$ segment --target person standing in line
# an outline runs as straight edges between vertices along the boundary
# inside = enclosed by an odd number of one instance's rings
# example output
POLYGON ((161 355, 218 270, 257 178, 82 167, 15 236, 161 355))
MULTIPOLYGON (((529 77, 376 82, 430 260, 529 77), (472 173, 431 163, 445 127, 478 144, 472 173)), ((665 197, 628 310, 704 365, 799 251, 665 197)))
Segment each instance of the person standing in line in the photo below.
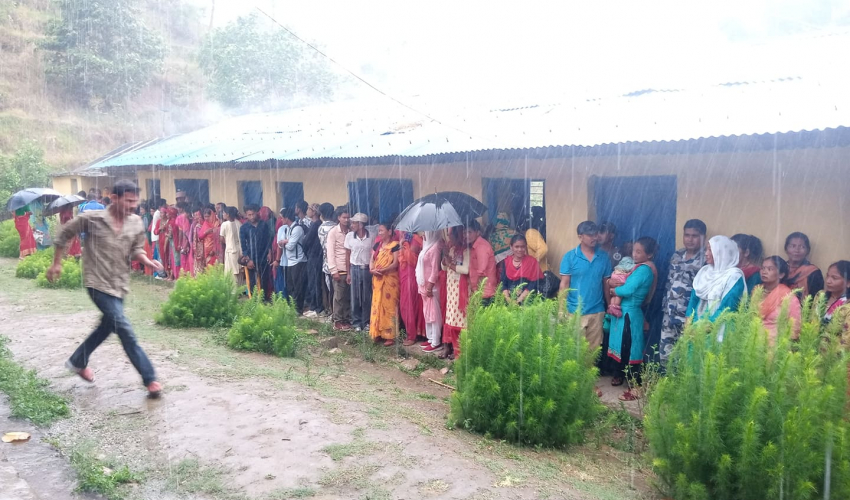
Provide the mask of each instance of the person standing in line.
POLYGON ((203 220, 201 210, 197 209, 192 212, 192 221, 190 229, 190 257, 192 261, 192 274, 194 277, 198 273, 203 272, 206 267, 206 260, 203 230, 202 232, 203 220))
POLYGON ((240 241, 242 252, 241 264, 248 268, 248 275, 247 286, 252 292, 257 289, 258 293, 263 292, 266 300, 271 300, 272 291, 267 284, 270 271, 270 263, 274 260, 272 256, 272 237, 266 223, 260 221, 258 210, 257 206, 249 205, 244 208, 247 222, 240 227, 240 241))
MULTIPOLYGON (((747 294, 746 281, 743 273, 738 267, 739 253, 737 244, 726 236, 718 235, 711 238, 706 246, 706 264, 695 276, 693 289, 686 313, 695 322, 704 317, 713 322, 726 310, 737 311, 740 305, 743 296, 747 294)), ((721 341, 724 333, 722 329, 718 336, 721 341)))
POLYGON ((371 252, 375 236, 366 229, 369 220, 367 214, 357 213, 351 219, 352 231, 345 236, 344 247, 350 251, 350 272, 352 319, 352 325, 356 332, 368 330, 372 300, 371 274, 369 268, 371 260, 371 252))
POLYGON ((380 242, 374 244, 370 265, 373 291, 371 304, 370 337, 377 342, 383 341, 384 346, 390 347, 394 345, 398 330, 399 300, 399 279, 398 272, 399 258, 398 254, 400 247, 392 229, 392 225, 387 222, 378 225, 378 234, 380 242))
POLYGON ((422 345, 422 349, 426 352, 433 352, 441 348, 441 338, 442 316, 441 312, 439 288, 438 284, 441 267, 442 245, 441 231, 426 231, 423 248, 418 257, 415 274, 419 292, 422 297, 424 319, 427 342, 422 345))
POLYGON ((455 234, 449 241, 450 248, 442 252, 441 268, 445 273, 445 318, 442 333, 442 339, 445 346, 443 352, 437 356, 442 359, 454 359, 460 355, 460 339, 461 331, 467 327, 467 311, 469 295, 469 285, 470 249, 465 237, 464 227, 457 226, 450 229, 455 234))
POLYGON ((194 265, 191 245, 192 229, 192 212, 187 202, 181 202, 176 204, 177 212, 177 216, 175 222, 177 231, 173 233, 175 252, 179 252, 179 256, 180 264, 178 269, 175 273, 178 279, 181 272, 184 273, 194 274, 194 265))
POLYGON ((294 210, 296 219, 294 219, 306 229, 309 229, 312 223, 312 219, 310 215, 310 207, 308 203, 303 200, 299 200, 295 205, 294 210))
MULTIPOLYGON (((156 202, 156 209, 153 214, 149 230, 151 233, 151 244, 153 248, 153 260, 161 260, 160 246, 159 242, 160 238, 160 233, 157 229, 167 207, 167 201, 163 199, 158 199, 156 202)), ((82 213, 82 208, 79 212, 82 213)))
POLYGON ((318 316, 325 317, 331 316, 333 311, 333 281, 328 266, 327 238, 330 231, 337 223, 334 214, 335 210, 332 204, 326 202, 320 205, 319 210, 320 217, 322 222, 318 229, 317 234, 322 255, 322 273, 319 274, 319 288, 321 295, 322 311, 318 316))
POLYGON ((333 282, 333 313, 334 329, 346 331, 351 329, 351 300, 350 293, 351 277, 349 273, 349 251, 345 246, 345 241, 350 230, 350 212, 348 206, 339 206, 336 211, 338 224, 328 232, 326 248, 328 259, 328 266, 333 282))
POLYGON ((321 226, 320 215, 320 206, 316 204, 311 204, 306 211, 311 221, 303 240, 303 245, 307 258, 305 289, 305 308, 304 317, 315 318, 324 310, 322 299, 322 279, 323 253, 318 234, 321 226))
POLYGON ((403 345, 408 346, 414 345, 419 337, 425 337, 425 324, 423 314, 422 298, 418 291, 415 272, 417 261, 423 245, 422 237, 414 233, 403 233, 399 255, 400 303, 399 302, 400 313, 407 335, 403 345))
POLYGON ((298 314, 303 314, 306 281, 307 259, 302 243, 305 233, 305 229, 296 214, 294 209, 286 208, 281 210, 281 217, 283 224, 277 236, 277 243, 282 252, 279 263, 281 272, 285 280, 287 293, 292 300, 298 314), (283 230, 288 228, 288 232, 283 230))
POLYGON ((763 246, 761 240, 756 236, 738 233, 729 238, 738 245, 739 251, 739 262, 738 266, 744 274, 748 291, 751 295, 756 286, 761 284, 761 268, 764 255, 763 246))
MULTIPOLYGON (((79 259, 81 255, 81 249, 79 237, 75 237, 72 241, 66 255, 79 259)), ((69 206, 64 208, 59 212, 60 220, 60 224, 63 226, 70 222, 73 218, 73 208, 69 206)), ((149 238, 150 233, 146 231, 146 254, 149 247, 147 239, 149 238)))
POLYGON ((692 290, 694 277, 705 264, 705 246, 707 229, 705 223, 698 219, 692 219, 685 222, 683 234, 683 248, 676 251, 671 258, 669 267, 665 294, 662 304, 663 315, 659 349, 662 368, 666 367, 666 363, 675 344, 682 334, 687 317, 686 313, 692 290))
POLYGON ((789 279, 793 281, 793 289, 802 289, 801 302, 805 300, 807 296, 813 297, 819 292, 824 289, 824 278, 821 270, 809 262, 808 258, 811 251, 811 246, 809 238, 806 234, 799 232, 793 232, 786 239, 784 248, 788 257, 787 262, 789 266, 789 279))
POLYGON ((788 277, 788 266, 786 261, 778 256, 770 256, 763 260, 759 287, 763 288, 763 299, 758 310, 764 326, 768 333, 768 339, 771 346, 776 344, 778 333, 778 322, 787 298, 787 310, 788 320, 792 322, 791 327, 791 340, 798 340, 802 324, 801 317, 801 303, 790 287, 791 283, 788 277))
POLYGON ((225 217, 225 221, 221 226, 220 233, 225 272, 228 276, 233 276, 237 284, 241 283, 242 279, 241 267, 239 263, 241 256, 241 251, 240 234, 241 224, 238 218, 238 210, 234 207, 225 207, 224 211, 225 217))
POLYGON ((203 240, 205 259, 206 257, 205 266, 213 266, 221 260, 220 222, 214 209, 208 207, 203 210, 204 218, 201 229, 201 236, 203 240))
POLYGON ((498 283, 496 268, 496 261, 493 249, 489 242, 481 236, 481 227, 479 222, 473 218, 467 225, 465 234, 470 250, 469 284, 471 293, 475 293, 483 283, 482 305, 487 306, 492 302, 498 283))
POLYGON ((564 255, 560 268, 561 280, 560 291, 568 290, 567 301, 567 310, 570 315, 580 311, 582 327, 591 349, 600 348, 603 340, 603 320, 605 313, 605 281, 612 275, 611 257, 597 245, 598 227, 593 221, 584 221, 576 228, 580 243, 577 247, 564 255))
POLYGON ((120 180, 115 183, 111 197, 113 201, 107 210, 87 212, 73 219, 63 227, 55 243, 55 253, 53 263, 46 273, 47 280, 53 282, 61 276, 63 260, 67 244, 85 230, 91 237, 83 258, 83 280, 89 295, 103 315, 100 324, 76 350, 64 365, 89 383, 94 382, 94 372, 88 365, 90 356, 103 341, 113 332, 117 334, 128 357, 140 375, 150 397, 155 398, 161 394, 162 386, 158 381, 153 367, 144 351, 138 344, 131 325, 124 314, 124 298, 129 291, 130 267, 126 265, 128 260, 137 261, 156 270, 161 270, 161 264, 150 260, 144 252, 145 231, 141 218, 133 213, 138 203, 138 187, 130 181, 120 180))
POLYGON ((631 257, 631 255, 624 255, 619 248, 614 245, 617 234, 617 230, 616 225, 610 222, 604 222, 598 226, 598 239, 599 247, 608 254, 612 267, 613 268, 617 266, 623 257, 631 257))

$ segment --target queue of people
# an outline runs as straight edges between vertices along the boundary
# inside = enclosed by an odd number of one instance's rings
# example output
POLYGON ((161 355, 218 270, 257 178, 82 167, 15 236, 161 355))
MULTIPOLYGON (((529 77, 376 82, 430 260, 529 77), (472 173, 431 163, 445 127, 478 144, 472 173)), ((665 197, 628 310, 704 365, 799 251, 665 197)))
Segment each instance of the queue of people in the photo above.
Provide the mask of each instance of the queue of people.
POLYGON ((267 207, 247 206, 241 211, 223 204, 204 205, 180 199, 173 207, 160 198, 139 207, 146 235, 145 250, 152 261, 162 262, 163 272, 156 277, 172 280, 222 262, 226 273, 252 293, 261 293, 269 300, 275 293, 290 300, 300 315, 332 321, 335 330, 366 332, 377 343, 392 347, 403 330, 405 347, 419 344, 424 351, 447 359, 460 356, 460 339, 466 326, 469 297, 480 287, 484 306, 491 303, 500 285, 505 300, 521 304, 534 294, 552 298, 558 290, 566 292, 565 315, 581 314, 578 321, 591 348, 603 348, 602 356, 613 370, 612 386, 629 385, 620 398, 627 401, 640 397, 633 384, 640 384, 641 368, 648 356, 647 338, 651 300, 658 286, 664 286, 659 356, 664 367, 688 320, 716 321, 724 311, 737 311, 743 297, 761 286, 763 297, 759 312, 773 344, 776 340, 778 319, 784 306, 793 322, 792 335, 799 335, 803 300, 825 293, 824 322, 838 317, 850 342, 850 307, 846 307, 850 293, 850 262, 841 260, 828 267, 826 274, 808 261, 812 243, 804 233, 790 233, 784 244, 785 256, 763 256, 763 244, 755 235, 707 236, 706 224, 697 218, 684 223, 682 247, 672 254, 666 276, 659 277, 654 261, 659 252, 658 243, 649 236, 615 247, 617 228, 611 223, 582 222, 577 228, 578 245, 564 254, 559 267, 560 283, 548 269, 544 224, 540 213, 512 230, 504 213, 497 218, 486 237, 476 219, 466 226, 418 234, 397 231, 389 221, 381 222, 343 206, 300 202, 275 214, 267 207))

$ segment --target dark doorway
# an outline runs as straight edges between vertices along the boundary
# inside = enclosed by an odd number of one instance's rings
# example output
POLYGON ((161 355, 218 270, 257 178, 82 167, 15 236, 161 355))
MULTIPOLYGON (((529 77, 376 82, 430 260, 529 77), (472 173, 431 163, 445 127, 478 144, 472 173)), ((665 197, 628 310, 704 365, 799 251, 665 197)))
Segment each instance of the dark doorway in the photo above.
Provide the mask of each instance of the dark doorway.
POLYGON ((184 191, 187 196, 187 201, 198 203, 207 204, 210 202, 209 195, 209 181, 202 179, 180 179, 175 181, 175 187, 176 191, 184 191))
POLYGON ((661 310, 670 258, 675 250, 677 193, 677 181, 675 176, 640 176, 636 177, 591 177, 591 196, 595 203, 596 219, 597 223, 610 222, 615 224, 618 232, 615 243, 619 248, 624 242, 633 241, 644 236, 649 236, 657 240, 659 247, 657 254, 653 260, 658 270, 658 283, 652 300, 646 309, 646 318, 650 325, 649 334, 646 339, 645 354, 652 355, 657 349, 659 343, 662 314, 661 310))
POLYGON ((243 181, 239 183, 240 195, 242 208, 248 205, 254 205, 258 207, 263 207, 263 190, 261 181, 243 181))
POLYGON ((304 200, 304 194, 303 183, 299 182, 279 182, 279 190, 281 198, 280 205, 283 208, 294 208, 297 202, 304 200))
POLYGON ((349 190, 350 206, 353 213, 362 212, 383 222, 390 222, 402 212, 413 200, 413 188, 412 181, 408 179, 359 179, 348 184, 349 190))
POLYGON ((541 218, 540 231, 545 238, 546 234, 545 217, 545 180, 539 180, 496 178, 484 178, 483 183, 484 202, 488 209, 488 222, 494 220, 499 213, 503 212, 508 214, 512 228, 516 228, 524 219, 530 217, 532 213, 541 218))
POLYGON ((155 200, 160 198, 161 194, 161 183, 160 179, 146 179, 146 196, 148 200, 155 200))

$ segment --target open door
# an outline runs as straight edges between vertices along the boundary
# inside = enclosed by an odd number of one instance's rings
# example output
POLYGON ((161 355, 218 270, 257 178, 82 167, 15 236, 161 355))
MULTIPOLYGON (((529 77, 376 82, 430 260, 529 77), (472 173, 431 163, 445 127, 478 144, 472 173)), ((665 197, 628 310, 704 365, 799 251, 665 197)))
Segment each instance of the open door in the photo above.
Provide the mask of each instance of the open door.
POLYGON ((611 222, 616 225, 618 234, 614 244, 619 246, 628 241, 633 241, 644 236, 653 237, 658 243, 659 249, 653 260, 658 270, 658 282, 654 296, 647 309, 646 318, 650 325, 649 333, 646 338, 645 355, 651 355, 658 349, 662 316, 661 306, 665 292, 665 285, 670 258, 675 250, 677 193, 677 181, 675 176, 638 176, 636 177, 598 177, 593 179, 592 186, 596 212, 596 223, 611 222))

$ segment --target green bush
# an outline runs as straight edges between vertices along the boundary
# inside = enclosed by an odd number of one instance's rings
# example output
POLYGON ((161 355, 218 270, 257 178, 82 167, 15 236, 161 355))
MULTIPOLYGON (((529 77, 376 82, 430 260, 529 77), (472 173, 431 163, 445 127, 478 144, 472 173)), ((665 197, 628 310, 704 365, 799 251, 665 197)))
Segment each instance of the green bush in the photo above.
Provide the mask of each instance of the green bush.
POLYGON ((82 268, 80 263, 75 258, 66 258, 63 263, 62 273, 57 281, 53 282, 49 282, 46 277, 46 271, 40 272, 36 279, 37 286, 45 288, 61 289, 73 289, 82 288, 83 284, 82 268))
POLYGON ((44 273, 52 264, 54 256, 54 249, 50 248, 45 250, 37 252, 26 257, 18 263, 16 270, 16 277, 26 279, 36 279, 38 275, 44 273))
POLYGON ((669 357, 668 376, 660 381, 650 396, 645 424, 646 433, 654 456, 653 465, 669 495, 678 500, 760 500, 771 498, 794 500, 825 498, 825 477, 830 477, 831 498, 850 498, 850 425, 846 419, 847 397, 847 358, 836 340, 841 325, 822 326, 816 313, 819 307, 804 307, 804 321, 798 343, 790 340, 790 326, 783 312, 776 346, 770 346, 758 313, 761 297, 754 296, 752 303, 739 312, 723 314, 714 324, 704 321, 688 326, 669 357), (717 333, 725 322, 725 331, 723 342, 717 341, 717 333))
POLYGON ((234 323, 228 334, 228 346, 237 349, 257 351, 284 357, 291 357, 295 355, 298 341, 298 333, 295 325, 297 316, 295 308, 287 301, 276 295, 272 303, 268 305, 264 304, 261 293, 254 293, 252 298, 244 304, 243 310, 234 323))
POLYGON ((598 376, 595 361, 598 351, 589 349, 576 315, 570 320, 558 319, 558 302, 532 298, 523 306, 507 304, 501 294, 497 294, 495 303, 485 308, 480 307, 480 292, 474 295, 470 303, 468 328, 461 336, 461 356, 456 364, 457 388, 451 399, 451 421, 468 429, 516 442, 535 445, 564 446, 582 442, 585 436, 585 428, 596 419, 601 407, 593 387, 598 376))
POLYGON ((0 223, 0 257, 13 258, 18 258, 20 254, 20 237, 14 225, 14 220, 10 219, 0 223))
POLYGON ((162 305, 160 313, 155 318, 157 323, 172 327, 201 327, 230 326, 238 312, 236 286, 232 276, 224 274, 223 266, 219 265, 208 269, 194 277, 189 274, 184 274, 177 282, 174 290, 169 296, 167 301, 162 305))

